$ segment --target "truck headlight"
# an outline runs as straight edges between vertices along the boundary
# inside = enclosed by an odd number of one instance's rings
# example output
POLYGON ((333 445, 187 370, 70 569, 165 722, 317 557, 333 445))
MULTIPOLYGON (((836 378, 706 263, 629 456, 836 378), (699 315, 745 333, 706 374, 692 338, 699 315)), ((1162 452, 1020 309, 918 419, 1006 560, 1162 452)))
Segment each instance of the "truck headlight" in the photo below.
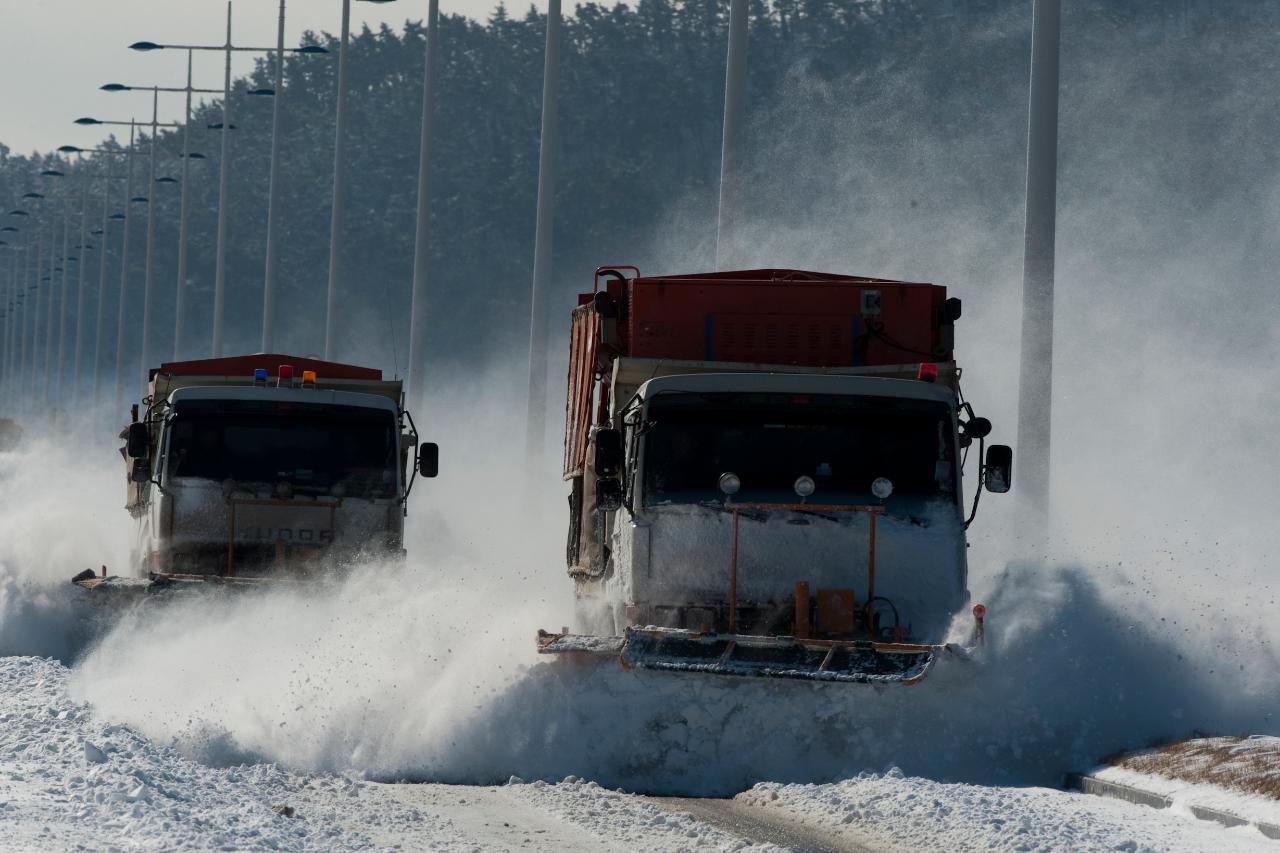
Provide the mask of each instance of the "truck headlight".
POLYGON ((812 495, 816 489, 816 484, 812 477, 803 475, 795 480, 793 487, 796 494, 802 498, 806 498, 812 495))

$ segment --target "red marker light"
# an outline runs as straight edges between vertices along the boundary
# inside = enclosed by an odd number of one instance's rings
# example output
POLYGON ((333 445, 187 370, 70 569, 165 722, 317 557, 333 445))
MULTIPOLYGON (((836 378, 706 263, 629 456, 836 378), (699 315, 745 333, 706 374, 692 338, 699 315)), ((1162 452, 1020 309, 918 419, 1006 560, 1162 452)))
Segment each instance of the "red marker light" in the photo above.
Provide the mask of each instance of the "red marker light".
POLYGON ((986 606, 980 603, 972 607, 972 613, 975 618, 980 620, 984 618, 986 614, 986 606))
POLYGON ((918 366, 917 379, 923 381, 932 383, 937 381, 938 375, 938 365, 935 363, 920 363, 918 366))
POLYGON ((278 366, 278 385, 281 386, 291 385, 294 377, 294 369, 293 365, 283 364, 278 366))

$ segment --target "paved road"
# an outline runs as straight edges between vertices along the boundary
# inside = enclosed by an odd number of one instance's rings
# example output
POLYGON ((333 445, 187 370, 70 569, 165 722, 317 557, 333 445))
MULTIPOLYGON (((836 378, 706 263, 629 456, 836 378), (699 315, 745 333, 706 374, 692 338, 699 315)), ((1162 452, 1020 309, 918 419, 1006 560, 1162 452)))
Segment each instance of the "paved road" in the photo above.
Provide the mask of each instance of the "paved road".
POLYGON ((802 853, 881 853, 875 848, 863 845, 846 838, 833 837, 816 829, 752 807, 735 799, 665 797, 648 797, 650 801, 668 810, 686 813, 705 823, 750 842, 773 845, 802 853))

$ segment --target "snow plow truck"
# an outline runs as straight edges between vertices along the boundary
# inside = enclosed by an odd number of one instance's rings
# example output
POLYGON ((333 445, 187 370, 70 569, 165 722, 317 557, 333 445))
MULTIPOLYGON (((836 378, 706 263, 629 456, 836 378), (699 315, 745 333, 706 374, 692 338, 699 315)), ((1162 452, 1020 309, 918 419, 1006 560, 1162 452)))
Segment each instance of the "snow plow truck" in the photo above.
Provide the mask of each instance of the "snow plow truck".
POLYGON ((132 421, 121 434, 127 489, 126 508, 136 524, 129 571, 115 576, 86 569, 72 582, 95 591, 156 592, 213 583, 246 585, 268 580, 303 579, 361 556, 401 556, 407 500, 416 476, 434 477, 438 466, 438 446, 419 442, 412 418, 404 408, 401 381, 384 379, 378 369, 274 354, 164 363, 150 371, 146 397, 132 407, 132 421))
MULTIPOLYGON (((992 425, 964 401, 952 349, 962 303, 934 284, 778 269, 645 277, 633 266, 602 267, 572 313, 563 474, 570 486, 567 567, 574 584, 578 633, 539 631, 536 645, 542 654, 617 655, 625 668, 879 684, 922 681, 939 655, 969 647, 943 643, 953 618, 969 604, 965 538, 982 490, 1006 493, 1011 485, 1012 452, 1006 445, 985 445, 992 425), (962 475, 970 451, 978 461, 972 499, 967 498, 962 475)), ((973 606, 974 636, 980 640, 985 607, 973 606)))

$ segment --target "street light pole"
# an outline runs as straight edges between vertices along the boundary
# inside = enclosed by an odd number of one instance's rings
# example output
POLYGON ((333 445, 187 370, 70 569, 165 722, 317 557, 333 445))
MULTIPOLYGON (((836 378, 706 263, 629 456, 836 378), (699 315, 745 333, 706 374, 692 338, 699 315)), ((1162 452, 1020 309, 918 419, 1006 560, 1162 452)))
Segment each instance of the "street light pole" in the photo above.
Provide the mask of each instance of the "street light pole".
MULTIPOLYGON (((105 308, 107 293, 108 266, 107 249, 109 233, 111 183, 113 179, 114 156, 108 156, 106 173, 103 190, 102 227, 102 238, 100 242, 98 300, 95 323, 92 392, 92 405, 96 416, 99 401, 104 333, 105 308)), ((126 211, 128 203, 126 196, 126 211)))
POLYGON ((544 85, 542 109, 531 308, 531 320, 527 410, 526 463, 531 474, 539 469, 545 440, 548 306, 550 298, 554 220, 555 154, 558 119, 559 42, 561 14, 560 0, 549 0, 544 65, 544 85))
POLYGON ((124 397, 124 356, 128 292, 130 236, 132 219, 132 207, 134 199, 134 148, 136 129, 136 122, 130 122, 130 139, 127 156, 126 175, 126 202, 123 232, 121 269, 117 321, 115 368, 115 400, 114 413, 118 415, 122 409, 124 397))
POLYGON ((0 300, 0 328, 3 334, 3 342, 0 348, 0 401, 8 397, 9 387, 8 379, 9 357, 9 346, 11 341, 10 322, 13 312, 10 301, 13 293, 13 272, 16 247, 5 244, 4 261, 5 259, 3 294, 0 300))
POLYGON ((39 231, 38 251, 34 268, 32 288, 34 299, 31 309, 31 328, 27 369, 24 379, 30 386, 29 400, 33 401, 40 390, 37 378, 38 372, 38 357, 40 341, 40 325, 42 306, 42 301, 46 296, 46 290, 43 286, 44 274, 44 265, 46 261, 46 248, 51 247, 53 241, 52 230, 43 227, 47 224, 40 220, 35 226, 39 231), (46 241, 45 230, 49 230, 49 235, 46 241))
MULTIPOLYGON (((85 292, 85 269, 87 265, 87 258, 89 175, 87 171, 83 171, 80 223, 80 243, 77 273, 76 304, 72 367, 72 406, 77 409, 81 393, 81 367, 86 293, 85 292)), ((99 248, 100 253, 104 253, 100 243, 99 248)), ((84 170, 83 159, 79 163, 84 170)))
POLYGON ((32 403, 37 389, 35 379, 35 358, 41 291, 40 282, 45 243, 44 230, 38 222, 36 226, 38 234, 36 252, 30 266, 30 282, 28 286, 24 322, 22 370, 22 386, 27 390, 26 399, 29 407, 32 403))
POLYGON ((272 351, 274 334, 276 305, 279 275, 279 229, 280 207, 279 192, 281 164, 280 159, 281 150, 285 23, 285 0, 280 0, 278 20, 271 149, 264 285, 262 352, 267 353, 272 351))
POLYGON ((185 117, 182 133, 182 167, 178 256, 177 261, 177 281, 175 301, 175 317, 173 355, 174 360, 180 359, 184 323, 185 293, 187 282, 188 242, 187 238, 189 219, 190 195, 189 183, 190 177, 189 166, 191 155, 189 143, 193 86, 192 66, 194 50, 187 50, 187 78, 185 98, 185 117))
POLYGON ((409 402, 420 410, 425 402, 427 329, 431 251, 431 208, 430 187, 432 142, 436 95, 436 60, 438 49, 438 0, 429 0, 424 65, 424 75, 417 198, 416 229, 411 314, 409 365, 409 402))
POLYGON ((742 249, 743 129, 746 98, 745 94, 746 86, 748 15, 747 0, 731 0, 722 141, 722 155, 716 250, 716 269, 722 270, 742 249))
POLYGON ((225 47, 224 88, 222 110, 222 128, 219 182, 219 207, 217 225, 215 277, 213 314, 212 357, 222 356, 225 302, 226 268, 226 252, 230 179, 230 111, 232 36, 232 5, 230 0, 227 4, 227 30, 225 47))
POLYGON ((341 278, 342 246, 345 210, 345 152, 347 99, 348 51, 350 12, 350 0, 342 0, 342 9, 336 101, 335 153, 334 157, 329 266, 329 277, 326 302, 326 318, 324 356, 328 361, 336 358, 337 304, 341 278))
MULTIPOLYGON (((54 371, 54 292, 52 288, 55 284, 49 281, 49 321, 45 328, 45 402, 54 402, 56 395, 54 371)), ((58 299, 58 309, 63 316, 67 311, 67 271, 70 240, 70 219, 67 213, 67 202, 63 201, 63 254, 63 281, 58 299)), ((65 329, 67 323, 59 324, 59 329, 65 329)), ((59 336, 59 352, 61 349, 61 336, 59 336)), ((59 272, 55 267, 54 272, 59 272)))
POLYGON ((1020 530, 1033 549, 1047 544, 1049 526, 1054 284, 1055 258, 1060 26, 1061 0, 1034 0, 1033 13, 1024 249, 1024 280, 1018 424, 1020 530))
POLYGON ((152 322, 154 291, 154 253, 156 209, 155 196, 157 191, 156 172, 158 141, 158 88, 153 88, 153 112, 149 153, 148 203, 142 327, 141 352, 140 356, 142 386, 146 386, 147 374, 152 362, 152 322))

